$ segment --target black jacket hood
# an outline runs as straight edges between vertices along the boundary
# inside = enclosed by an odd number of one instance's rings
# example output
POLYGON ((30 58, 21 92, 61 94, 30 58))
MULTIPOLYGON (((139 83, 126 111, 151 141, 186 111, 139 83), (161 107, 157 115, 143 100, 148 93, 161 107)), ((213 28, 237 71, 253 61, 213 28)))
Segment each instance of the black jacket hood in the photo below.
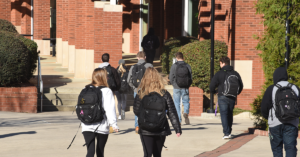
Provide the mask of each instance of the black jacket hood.
POLYGON ((273 75, 273 83, 276 84, 281 81, 286 81, 288 80, 288 76, 286 68, 282 67, 280 67, 276 69, 273 75))
POLYGON ((149 30, 147 34, 148 36, 152 36, 156 34, 155 33, 154 28, 149 28, 149 30))
POLYGON ((232 71, 233 69, 233 67, 229 65, 225 65, 221 70, 223 70, 232 71))

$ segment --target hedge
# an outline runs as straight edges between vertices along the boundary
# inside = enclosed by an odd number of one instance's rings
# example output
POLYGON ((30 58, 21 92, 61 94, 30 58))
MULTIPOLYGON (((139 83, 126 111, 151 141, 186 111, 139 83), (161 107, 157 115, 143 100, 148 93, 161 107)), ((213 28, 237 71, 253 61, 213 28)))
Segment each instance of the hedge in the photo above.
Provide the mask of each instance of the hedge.
POLYGON ((18 33, 14 25, 12 24, 10 24, 12 23, 8 21, 3 19, 0 19, 0 30, 3 31, 14 33, 18 33))

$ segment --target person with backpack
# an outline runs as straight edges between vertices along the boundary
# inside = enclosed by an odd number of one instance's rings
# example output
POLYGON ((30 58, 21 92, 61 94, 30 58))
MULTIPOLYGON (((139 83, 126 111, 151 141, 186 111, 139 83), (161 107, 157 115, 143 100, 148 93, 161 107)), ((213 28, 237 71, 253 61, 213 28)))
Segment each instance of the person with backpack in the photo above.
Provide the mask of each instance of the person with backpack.
POLYGON ((102 55, 102 59, 103 63, 99 65, 99 68, 105 68, 107 72, 107 80, 109 87, 113 92, 118 91, 121 85, 121 79, 116 69, 109 64, 110 55, 107 53, 106 53, 102 55))
POLYGON ((221 118, 222 125, 224 134, 223 139, 230 139, 232 135, 231 134, 232 130, 233 118, 233 110, 236 103, 237 95, 238 95, 242 92, 243 88, 243 83, 241 78, 238 72, 234 71, 233 67, 231 66, 230 65, 230 59, 227 57, 223 57, 219 59, 220 63, 221 70, 216 73, 213 77, 209 86, 210 90, 214 93, 216 93, 215 89, 217 86, 218 90, 218 105, 220 110, 221 118))
POLYGON ((119 119, 125 120, 125 111, 126 107, 127 93, 129 90, 129 85, 127 81, 129 71, 128 70, 125 65, 125 61, 122 59, 120 59, 119 62, 119 66, 117 67, 117 71, 121 79, 121 86, 119 90, 115 92, 118 102, 119 119))
POLYGON ((113 93, 109 87, 108 89, 107 78, 107 71, 102 68, 98 68, 94 70, 92 77, 92 83, 86 86, 79 95, 78 104, 76 108, 76 112, 78 117, 81 121, 82 129, 82 133, 84 137, 85 141, 85 145, 87 146, 87 153, 86 157, 94 157, 95 151, 95 139, 97 139, 97 143, 96 150, 97 157, 104 157, 104 148, 106 144, 108 138, 109 132, 109 126, 111 126, 116 133, 119 129, 117 125, 116 115, 115 104, 113 93))
POLYGON ((141 46, 142 46, 145 53, 146 53, 146 57, 147 63, 149 63, 153 64, 154 59, 155 57, 156 49, 160 47, 160 44, 159 39, 155 34, 154 28, 149 28, 149 30, 147 34, 147 35, 144 36, 142 41, 141 46))
POLYGON ((283 145, 286 152, 286 157, 297 157, 297 147, 298 127, 300 114, 299 91, 300 93, 299 87, 293 84, 288 82, 288 75, 286 69, 283 67, 278 67, 273 74, 273 84, 268 87, 265 92, 261 104, 261 112, 263 117, 268 120, 269 130, 269 135, 272 152, 274 157, 283 157, 283 145))
POLYGON ((176 137, 180 137, 182 133, 181 127, 175 106, 171 95, 168 91, 164 89, 164 81, 162 77, 154 67, 147 68, 142 80, 138 88, 138 93, 135 98, 133 107, 135 115, 138 116, 138 121, 140 128, 138 132, 140 136, 143 147, 145 157, 161 157, 161 153, 166 139, 166 136, 171 135, 171 132, 167 117, 167 115, 176 133, 176 137))
MULTIPOLYGON (((127 83, 128 81, 130 87, 133 89, 134 93, 134 97, 136 97, 137 91, 138 93, 137 89, 140 83, 147 68, 152 67, 153 67, 153 65, 145 62, 146 57, 145 52, 141 51, 137 53, 137 55, 138 63, 132 66, 131 66, 127 80, 127 83)), ((139 129, 138 125, 137 116, 135 116, 135 129, 136 133, 137 133, 139 129)))
POLYGON ((185 118, 185 122, 188 126, 190 123, 188 116, 190 107, 189 98, 189 88, 192 83, 192 71, 190 65, 184 62, 183 54, 181 52, 177 52, 175 55, 177 61, 176 63, 172 65, 169 76, 170 83, 173 85, 173 97, 178 116, 179 116, 180 124, 182 120, 181 117, 181 111, 180 104, 181 98, 184 107, 184 111, 183 116, 185 118))

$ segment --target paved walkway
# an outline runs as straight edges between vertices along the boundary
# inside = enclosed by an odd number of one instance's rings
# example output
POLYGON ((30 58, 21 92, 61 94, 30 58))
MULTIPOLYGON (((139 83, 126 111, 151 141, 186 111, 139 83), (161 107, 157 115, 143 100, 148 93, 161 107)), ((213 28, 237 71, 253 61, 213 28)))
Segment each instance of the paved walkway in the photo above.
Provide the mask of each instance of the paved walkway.
MULTIPOLYGON (((82 147, 84 140, 80 132, 78 134, 72 146, 69 150, 66 149, 70 143, 76 132, 79 125, 76 115, 71 112, 50 112, 34 114, 22 113, 0 112, 0 157, 20 157, 64 157, 85 156, 86 148, 82 147)), ((202 154, 199 156, 212 156, 233 157, 241 156, 246 157, 272 156, 270 148, 268 137, 257 137, 245 134, 245 130, 249 127, 251 127, 253 122, 250 120, 234 119, 233 134, 238 136, 230 141, 226 140, 222 140, 222 129, 220 119, 209 119, 191 118, 191 125, 182 125, 183 135, 177 139, 174 132, 171 136, 168 136, 165 145, 169 148, 163 148, 162 157, 193 157, 202 154)), ((110 135, 105 149, 105 157, 117 157, 121 156, 128 157, 141 157, 143 153, 139 136, 134 131, 134 114, 129 112, 126 115, 126 120, 118 121, 118 124, 121 130, 119 133, 114 133, 110 135)))

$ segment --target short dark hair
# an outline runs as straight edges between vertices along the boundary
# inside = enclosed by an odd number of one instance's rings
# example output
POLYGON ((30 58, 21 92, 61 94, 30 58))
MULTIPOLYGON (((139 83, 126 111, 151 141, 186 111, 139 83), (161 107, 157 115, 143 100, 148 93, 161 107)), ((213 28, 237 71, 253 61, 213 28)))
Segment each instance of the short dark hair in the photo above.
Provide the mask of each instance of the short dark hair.
POLYGON ((110 55, 108 53, 104 53, 102 56, 102 61, 105 62, 109 62, 110 55))
POLYGON ((140 51, 137 53, 137 57, 141 58, 145 58, 146 55, 144 51, 140 51))
POLYGON ((175 57, 179 59, 183 59, 183 53, 179 52, 178 51, 175 55, 175 57))
POLYGON ((225 56, 221 57, 219 61, 223 63, 225 63, 225 65, 230 65, 230 61, 229 57, 225 56))

